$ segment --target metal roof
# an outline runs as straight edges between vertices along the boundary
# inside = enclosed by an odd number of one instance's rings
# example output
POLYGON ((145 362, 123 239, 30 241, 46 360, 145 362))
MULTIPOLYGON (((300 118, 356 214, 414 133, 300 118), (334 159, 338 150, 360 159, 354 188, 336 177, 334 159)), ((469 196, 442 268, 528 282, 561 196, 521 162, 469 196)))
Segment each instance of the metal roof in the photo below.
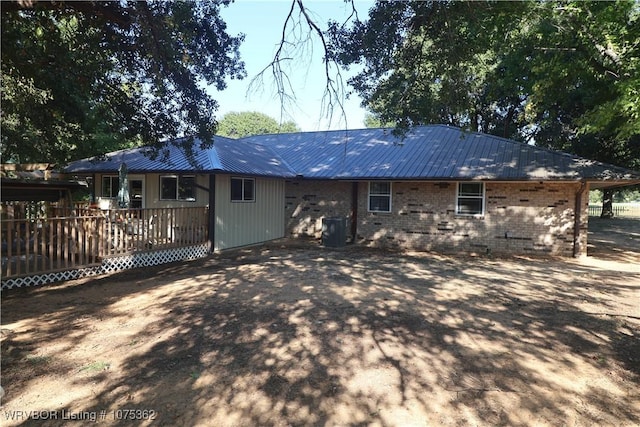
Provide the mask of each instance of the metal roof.
POLYGON ((608 180, 640 180, 640 174, 626 169, 589 160, 580 157, 482 133, 467 132, 455 127, 443 125, 430 125, 413 128, 402 138, 395 137, 389 129, 369 129, 313 132, 267 135, 248 137, 243 140, 271 147, 299 176, 315 179, 386 179, 461 180, 477 179, 490 180, 572 180, 585 179, 608 180))
POLYGON ((260 176, 289 177, 296 175, 268 146, 254 144, 246 141, 215 136, 213 146, 207 149, 200 149, 200 140, 196 139, 194 145, 194 159, 197 166, 195 167, 190 163, 182 149, 174 145, 167 145, 168 152, 166 158, 161 154, 153 160, 149 155, 150 151, 149 147, 144 147, 122 150, 106 154, 103 159, 97 157, 79 160, 71 163, 65 168, 65 173, 117 173, 121 163, 126 163, 129 173, 170 172, 174 173, 199 171, 206 172, 221 172, 260 176))
POLYGON ((73 162, 64 171, 68 173, 117 173, 120 163, 125 162, 130 173, 161 172, 214 172, 287 178, 296 176, 313 179, 460 180, 557 180, 636 181, 640 182, 640 173, 571 155, 486 134, 465 131, 447 125, 431 125, 412 128, 402 139, 394 136, 390 129, 371 129, 307 132, 253 136, 235 140, 216 135, 212 148, 200 150, 198 139, 194 147, 194 156, 199 168, 194 168, 180 149, 171 144, 167 161, 160 157, 154 160, 144 154, 147 148, 138 148, 109 153, 104 160, 86 159, 73 162))

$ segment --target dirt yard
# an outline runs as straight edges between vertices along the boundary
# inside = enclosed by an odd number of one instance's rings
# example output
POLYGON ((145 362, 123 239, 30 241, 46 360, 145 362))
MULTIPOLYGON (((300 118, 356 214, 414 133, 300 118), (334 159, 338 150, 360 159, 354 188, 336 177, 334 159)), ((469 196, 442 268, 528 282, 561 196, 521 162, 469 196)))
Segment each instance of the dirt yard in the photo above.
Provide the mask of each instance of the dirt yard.
POLYGON ((421 253, 392 253, 351 247, 341 251, 278 243, 196 261, 127 272, 2 294, 2 384, 6 393, 0 409, 1 425, 87 425, 91 421, 107 425, 222 426, 443 426, 640 425, 640 238, 628 239, 629 245, 615 256, 575 260, 446 256, 421 253))

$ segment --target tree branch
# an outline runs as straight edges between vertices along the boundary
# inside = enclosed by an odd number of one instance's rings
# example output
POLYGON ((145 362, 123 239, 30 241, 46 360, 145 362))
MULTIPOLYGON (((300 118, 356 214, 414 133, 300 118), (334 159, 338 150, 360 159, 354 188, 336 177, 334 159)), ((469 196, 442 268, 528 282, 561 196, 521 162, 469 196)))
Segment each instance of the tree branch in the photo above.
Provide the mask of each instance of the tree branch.
MULTIPOLYGON (((323 58, 324 68, 325 87, 323 95, 320 115, 328 118, 330 123, 333 119, 335 110, 338 109, 346 123, 347 119, 344 107, 344 100, 346 92, 339 64, 329 56, 329 47, 325 37, 325 33, 305 6, 303 0, 291 0, 291 6, 282 26, 281 38, 271 62, 264 67, 251 81, 246 94, 254 92, 264 85, 264 78, 266 73, 270 72, 275 85, 275 96, 280 99, 281 111, 281 120, 290 105, 296 103, 295 92, 288 73, 284 69, 283 64, 288 61, 293 61, 296 55, 302 52, 313 51, 313 40, 319 40, 324 52, 323 58), (290 51, 297 52, 290 56, 290 51), (297 9, 298 17, 294 16, 297 9)), ((342 25, 346 25, 351 19, 358 19, 357 11, 353 0, 351 0, 351 13, 342 25)))
POLYGON ((323 32, 309 15, 301 0, 295 0, 297 3, 309 27, 317 36, 321 42, 325 53, 324 58, 326 84, 322 100, 322 105, 321 114, 324 113, 325 106, 327 109, 326 113, 330 123, 333 117, 333 111, 336 105, 347 123, 346 113, 344 109, 343 99, 345 93, 343 81, 338 64, 333 60, 329 60, 328 47, 323 32), (336 70, 335 77, 335 81, 331 76, 331 64, 332 62, 336 70))
POLYGON ((293 59, 284 55, 285 47, 288 44, 287 39, 287 29, 291 21, 293 21, 293 13, 297 2, 293 1, 283 24, 280 42, 271 62, 264 67, 251 81, 247 90, 247 94, 257 91, 258 87, 263 87, 264 83, 264 76, 270 69, 276 86, 276 91, 275 95, 280 99, 281 109, 281 119, 286 106, 290 103, 295 103, 295 98, 288 93, 293 93, 291 82, 287 74, 282 68, 282 62, 293 59))

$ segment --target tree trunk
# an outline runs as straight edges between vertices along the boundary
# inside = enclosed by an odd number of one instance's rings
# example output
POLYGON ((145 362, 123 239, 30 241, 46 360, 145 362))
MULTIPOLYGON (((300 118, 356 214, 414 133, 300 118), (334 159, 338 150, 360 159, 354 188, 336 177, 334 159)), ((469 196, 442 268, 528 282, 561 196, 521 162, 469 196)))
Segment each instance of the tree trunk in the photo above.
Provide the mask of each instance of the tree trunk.
POLYGON ((602 210, 600 218, 613 218, 614 214, 612 205, 613 201, 614 189, 603 189, 603 197, 602 210))

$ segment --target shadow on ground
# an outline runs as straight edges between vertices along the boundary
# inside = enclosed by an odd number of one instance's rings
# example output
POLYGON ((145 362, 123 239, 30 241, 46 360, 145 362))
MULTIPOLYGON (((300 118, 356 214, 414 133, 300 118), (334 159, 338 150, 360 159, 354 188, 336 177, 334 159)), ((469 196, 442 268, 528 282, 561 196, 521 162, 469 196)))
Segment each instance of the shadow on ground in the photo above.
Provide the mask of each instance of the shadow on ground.
POLYGON ((588 248, 588 255, 594 257, 606 260, 612 260, 640 264, 640 218, 617 218, 603 219, 596 217, 589 217, 588 248))
MULTIPOLYGON (((3 420, 11 410, 111 411, 126 408, 154 410, 155 420, 143 420, 137 425, 350 425, 628 425, 640 425, 640 315, 638 307, 640 276, 571 261, 529 259, 455 258, 430 254, 396 253, 354 248, 335 251, 273 245, 187 263, 125 272, 102 278, 5 293, 3 301, 2 373, 7 396, 3 402, 3 420)), ((59 421, 12 420, 14 425, 59 425, 59 421)), ((115 420, 109 411, 108 423, 130 425, 130 421, 115 420)))

